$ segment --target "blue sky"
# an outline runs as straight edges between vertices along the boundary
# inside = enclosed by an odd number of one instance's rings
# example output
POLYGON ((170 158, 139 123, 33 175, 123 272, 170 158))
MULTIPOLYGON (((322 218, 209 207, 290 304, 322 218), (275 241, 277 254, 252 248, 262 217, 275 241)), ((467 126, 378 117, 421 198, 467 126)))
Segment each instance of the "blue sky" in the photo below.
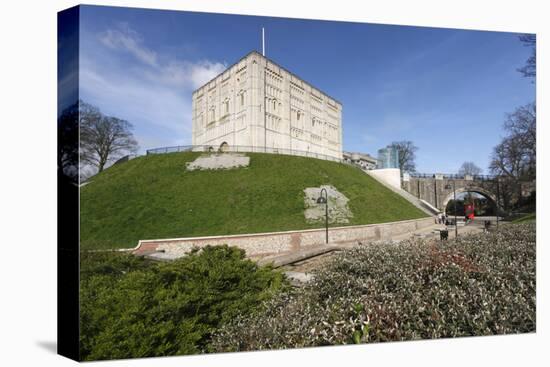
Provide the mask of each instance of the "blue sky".
POLYGON ((418 172, 456 172, 464 161, 473 161, 486 172, 491 151, 503 135, 502 124, 506 113, 535 100, 535 85, 516 71, 530 55, 530 50, 522 45, 517 34, 510 33, 308 20, 108 7, 82 6, 81 11, 80 48, 80 98, 97 106, 105 113, 126 119, 132 123, 142 151, 149 148, 191 143, 191 92, 254 49, 261 50, 261 26, 266 28, 266 56, 343 103, 343 150, 366 152, 376 156, 377 150, 396 140, 411 140, 418 146, 417 167, 418 172))

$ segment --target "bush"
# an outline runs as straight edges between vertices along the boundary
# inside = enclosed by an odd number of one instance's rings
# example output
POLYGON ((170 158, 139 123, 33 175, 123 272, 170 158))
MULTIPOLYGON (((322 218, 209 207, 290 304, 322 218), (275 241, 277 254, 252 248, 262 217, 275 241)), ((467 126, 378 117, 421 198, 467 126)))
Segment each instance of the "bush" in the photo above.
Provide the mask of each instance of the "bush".
POLYGON ((499 232, 461 237, 456 241, 428 242, 422 240, 364 245, 340 253, 318 271, 314 280, 302 289, 285 293, 265 303, 260 312, 238 318, 220 329, 213 338, 213 349, 217 351, 235 351, 405 340, 531 332, 536 329, 535 225, 504 225, 499 232))
POLYGON ((83 253, 81 257, 81 357, 88 360, 144 357, 208 352, 209 338, 213 331, 239 314, 245 315, 286 285, 283 275, 268 268, 259 268, 255 263, 244 259, 244 251, 226 246, 204 248, 176 261, 168 263, 155 263, 130 255, 118 253, 83 253))

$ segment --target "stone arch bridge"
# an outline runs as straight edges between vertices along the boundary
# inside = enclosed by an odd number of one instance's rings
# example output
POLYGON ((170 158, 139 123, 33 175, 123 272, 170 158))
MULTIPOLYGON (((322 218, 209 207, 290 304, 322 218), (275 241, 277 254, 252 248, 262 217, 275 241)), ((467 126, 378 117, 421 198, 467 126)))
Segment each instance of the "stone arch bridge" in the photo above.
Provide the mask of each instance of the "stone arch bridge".
POLYGON ((439 174, 421 174, 409 175, 405 174, 402 179, 402 188, 419 199, 424 201, 441 211, 444 212, 449 201, 453 199, 453 183, 457 194, 464 192, 475 192, 481 194, 486 197, 495 205, 500 201, 499 183, 494 177, 488 176, 471 176, 467 175, 463 176, 439 174))

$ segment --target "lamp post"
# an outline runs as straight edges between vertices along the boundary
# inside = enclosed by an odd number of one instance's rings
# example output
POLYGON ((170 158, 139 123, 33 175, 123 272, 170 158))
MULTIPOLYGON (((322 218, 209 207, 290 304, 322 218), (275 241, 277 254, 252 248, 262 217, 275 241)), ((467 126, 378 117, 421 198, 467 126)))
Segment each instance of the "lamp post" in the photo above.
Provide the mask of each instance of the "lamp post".
POLYGON ((496 204, 496 222, 497 230, 498 232, 499 222, 499 206, 500 196, 499 179, 497 175, 496 180, 496 189, 497 193, 496 204))
POLYGON ((319 198, 317 200, 317 204, 325 204, 325 217, 326 235, 326 244, 328 244, 328 194, 326 189, 322 187, 319 198), (325 194, 325 196, 323 196, 323 191, 325 194))
MULTIPOLYGON (((454 216, 455 234, 455 238, 459 237, 458 236, 457 216, 456 196, 455 182, 453 179, 453 185, 452 187, 453 191, 454 211, 454 216)), ((450 184, 446 184, 444 188, 448 190, 451 189, 451 185, 450 184)))

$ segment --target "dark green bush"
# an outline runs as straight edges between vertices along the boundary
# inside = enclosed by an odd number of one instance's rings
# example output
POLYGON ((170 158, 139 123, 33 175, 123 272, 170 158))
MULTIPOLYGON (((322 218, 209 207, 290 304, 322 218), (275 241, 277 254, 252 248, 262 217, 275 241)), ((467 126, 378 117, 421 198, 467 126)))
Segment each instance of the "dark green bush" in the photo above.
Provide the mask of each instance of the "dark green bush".
POLYGON ((247 314, 286 285, 283 275, 268 268, 260 268, 254 263, 244 258, 244 251, 226 246, 204 248, 176 261, 168 263, 155 263, 130 255, 118 253, 83 253, 81 257, 81 346, 82 358, 87 360, 144 357, 208 352, 209 339, 213 331, 239 314, 247 314))
POLYGON ((342 252, 316 273, 315 280, 302 289, 285 293, 267 302, 259 312, 238 318, 222 327, 213 338, 213 349, 218 351, 254 350, 341 344, 532 332, 536 329, 536 264, 535 224, 502 226, 499 232, 461 237, 457 240, 441 243, 412 240, 397 244, 391 243, 370 244, 342 252))

